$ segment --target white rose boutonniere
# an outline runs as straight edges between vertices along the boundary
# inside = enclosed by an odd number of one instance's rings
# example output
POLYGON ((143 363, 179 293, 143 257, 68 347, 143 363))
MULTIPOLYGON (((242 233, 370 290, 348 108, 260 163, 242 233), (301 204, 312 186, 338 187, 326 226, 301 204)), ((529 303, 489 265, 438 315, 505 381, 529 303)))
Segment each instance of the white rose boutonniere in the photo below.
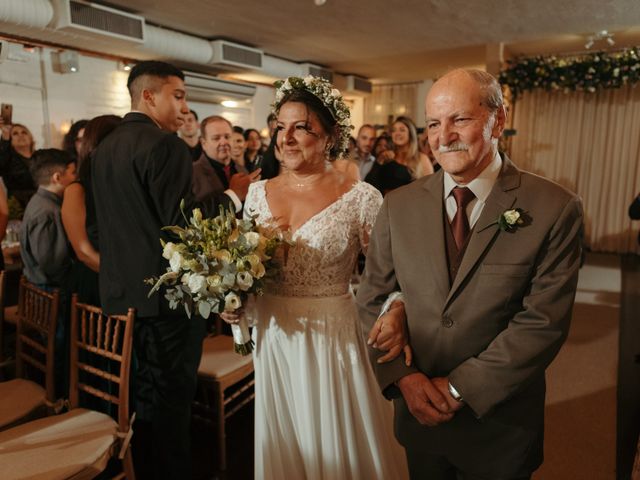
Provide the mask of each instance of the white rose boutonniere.
POLYGON ((500 229, 504 231, 511 232, 515 230, 516 228, 525 224, 525 222, 522 209, 517 208, 515 209, 510 209, 503 212, 500 216, 497 222, 500 229))

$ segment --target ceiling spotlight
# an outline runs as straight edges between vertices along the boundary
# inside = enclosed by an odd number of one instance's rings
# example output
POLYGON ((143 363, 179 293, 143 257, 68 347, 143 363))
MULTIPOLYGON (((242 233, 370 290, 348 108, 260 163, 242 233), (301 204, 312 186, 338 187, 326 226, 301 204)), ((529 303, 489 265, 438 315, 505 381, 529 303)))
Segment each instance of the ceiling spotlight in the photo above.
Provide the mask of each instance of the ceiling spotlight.
POLYGON ((223 100, 221 103, 222 106, 229 108, 235 108, 238 106, 238 102, 237 101, 229 100, 223 100))
POLYGON ((130 62, 122 60, 123 61, 118 61, 118 69, 122 71, 129 72, 133 68, 135 64, 132 62, 130 62))
POLYGON ((326 0, 314 0, 315 5, 317 6, 321 6, 325 4, 326 2, 326 0))
POLYGON ((595 42, 605 40, 609 46, 615 45, 615 41, 613 38, 614 34, 608 32, 608 30, 601 30, 588 37, 584 48, 588 49, 592 48, 595 42))

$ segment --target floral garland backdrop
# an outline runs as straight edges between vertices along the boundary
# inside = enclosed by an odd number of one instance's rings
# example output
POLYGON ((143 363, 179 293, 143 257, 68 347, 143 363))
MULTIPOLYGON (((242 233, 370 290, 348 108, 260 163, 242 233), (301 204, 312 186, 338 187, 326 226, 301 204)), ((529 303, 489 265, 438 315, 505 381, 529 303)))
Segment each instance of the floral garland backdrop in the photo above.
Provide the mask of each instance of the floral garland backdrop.
POLYGON ((548 91, 562 91, 566 93, 573 91, 586 91, 592 93, 601 88, 619 88, 627 84, 633 85, 640 81, 640 47, 633 47, 622 51, 610 53, 602 52, 596 52, 575 57, 561 58, 554 56, 541 56, 509 60, 506 68, 501 71, 499 78, 500 83, 509 87, 514 100, 524 92, 536 89, 544 89, 548 91))

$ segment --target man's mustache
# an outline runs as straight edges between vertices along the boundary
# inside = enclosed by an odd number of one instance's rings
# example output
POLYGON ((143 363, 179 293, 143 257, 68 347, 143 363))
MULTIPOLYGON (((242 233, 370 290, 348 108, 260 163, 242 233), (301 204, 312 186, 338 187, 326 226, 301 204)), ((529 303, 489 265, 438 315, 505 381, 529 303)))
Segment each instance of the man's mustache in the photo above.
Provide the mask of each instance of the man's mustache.
POLYGON ((445 153, 461 151, 465 151, 469 150, 469 146, 466 144, 462 142, 455 142, 448 145, 440 145, 438 149, 439 154, 440 153, 445 153))

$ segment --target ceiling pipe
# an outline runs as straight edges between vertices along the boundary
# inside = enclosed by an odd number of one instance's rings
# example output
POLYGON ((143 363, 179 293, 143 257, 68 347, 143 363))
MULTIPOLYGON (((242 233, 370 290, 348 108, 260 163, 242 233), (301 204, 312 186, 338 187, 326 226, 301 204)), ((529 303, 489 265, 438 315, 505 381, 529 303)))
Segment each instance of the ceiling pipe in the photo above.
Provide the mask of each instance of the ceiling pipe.
MULTIPOLYGON (((139 50, 142 59, 152 57, 168 61, 185 62, 202 66, 204 71, 210 70, 213 53, 213 49, 209 40, 151 25, 145 23, 145 40, 143 44, 131 47, 132 57, 135 58, 135 52, 139 50)), ((55 15, 55 0, 0 0, 0 23, 10 23, 13 27, 35 29, 26 36, 34 36, 36 40, 52 43, 51 34, 60 34, 60 40, 52 40, 63 46, 69 37, 66 33, 56 30, 53 20, 55 15), (38 38, 37 29, 46 30, 46 38, 38 38)), ((249 69, 244 71, 251 72, 275 78, 285 78, 289 76, 303 76, 303 67, 295 62, 265 54, 263 58, 263 65, 261 69, 249 69)), ((115 52, 103 52, 102 53, 120 56, 115 52)), ((67 48, 80 48, 70 44, 67 48)))
POLYGON ((21 26, 35 28, 46 28, 53 18, 54 12, 53 7, 49 0, 2 0, 0 3, 0 22, 12 23, 21 26))

